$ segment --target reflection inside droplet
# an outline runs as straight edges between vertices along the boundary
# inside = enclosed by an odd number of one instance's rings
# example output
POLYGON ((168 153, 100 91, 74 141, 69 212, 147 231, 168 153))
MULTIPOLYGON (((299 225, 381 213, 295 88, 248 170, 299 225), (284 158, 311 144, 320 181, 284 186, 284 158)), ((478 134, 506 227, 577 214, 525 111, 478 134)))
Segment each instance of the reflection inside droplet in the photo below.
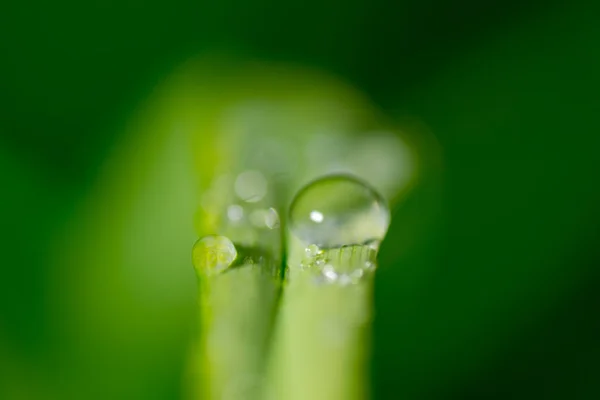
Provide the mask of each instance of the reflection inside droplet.
POLYGON ((315 222, 317 223, 321 223, 323 221, 324 217, 322 213, 318 211, 312 211, 310 214, 310 219, 315 222))

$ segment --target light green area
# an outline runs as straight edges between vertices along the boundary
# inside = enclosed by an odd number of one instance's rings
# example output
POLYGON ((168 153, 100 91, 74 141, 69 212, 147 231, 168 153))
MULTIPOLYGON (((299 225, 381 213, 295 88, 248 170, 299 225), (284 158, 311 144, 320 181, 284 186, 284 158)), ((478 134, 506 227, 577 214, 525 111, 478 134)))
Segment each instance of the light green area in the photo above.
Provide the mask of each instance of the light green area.
MULTIPOLYGON (((370 347, 369 342, 372 317, 372 298, 373 282, 371 274, 367 274, 362 280, 344 285, 325 281, 318 278, 312 269, 300 269, 300 265, 290 265, 289 275, 282 298, 269 373, 269 390, 267 398, 272 400, 279 399, 299 400, 308 398, 318 400, 355 400, 368 398, 369 389, 368 375, 370 347)), ((335 267, 342 270, 347 266, 342 264, 335 267)))
MULTIPOLYGON (((357 86, 390 115, 408 121, 409 144, 434 143, 418 147, 418 184, 393 210, 394 219, 380 253, 380 265, 375 277, 375 313, 370 374, 373 399, 439 400, 458 399, 600 399, 598 324, 599 284, 597 227, 600 223, 598 94, 600 90, 598 4, 585 0, 533 4, 520 1, 360 1, 344 3, 309 0, 284 5, 273 2, 144 2, 144 8, 129 2, 65 2, 7 2, 0 14, 3 61, 0 65, 0 153, 2 248, 0 287, 0 399, 180 399, 192 322, 197 316, 196 284, 189 250, 202 231, 188 220, 196 205, 187 203, 199 190, 194 179, 209 179, 217 159, 230 160, 215 150, 216 124, 196 124, 194 118, 219 115, 223 104, 243 97, 264 98, 271 81, 298 83, 280 86, 278 103, 297 95, 305 101, 288 101, 270 130, 285 135, 309 129, 322 106, 313 98, 332 88, 322 81, 309 85, 283 67, 253 79, 263 63, 216 69, 209 83, 197 83, 193 69, 187 69, 177 90, 164 92, 172 72, 189 56, 221 48, 248 60, 284 61, 325 70, 357 86), (175 136, 182 131, 193 133, 197 143, 192 147, 186 140, 174 151, 156 131, 175 136), (191 148, 205 150, 190 168, 185 158, 191 148), (149 99, 158 99, 156 107, 138 107, 149 99), (290 109, 303 109, 286 125, 290 109)), ((324 142, 311 148, 315 159, 334 153, 363 166, 367 149, 385 149, 393 146, 333 147, 324 142)), ((306 149, 295 142, 280 158, 289 162, 306 149)), ((401 180, 394 176, 381 182, 388 188, 401 180)), ((231 150, 238 154, 249 142, 239 141, 231 150)), ((361 113, 364 102, 348 107, 361 113)), ((313 171, 305 165, 297 168, 313 176, 313 171)), ((324 138, 337 138, 330 128, 324 138)))
POLYGON ((200 335, 194 355, 195 372, 188 383, 193 386, 192 399, 261 399, 266 354, 268 353, 271 328, 280 288, 279 280, 272 273, 267 264, 243 264, 218 275, 200 278, 200 335))

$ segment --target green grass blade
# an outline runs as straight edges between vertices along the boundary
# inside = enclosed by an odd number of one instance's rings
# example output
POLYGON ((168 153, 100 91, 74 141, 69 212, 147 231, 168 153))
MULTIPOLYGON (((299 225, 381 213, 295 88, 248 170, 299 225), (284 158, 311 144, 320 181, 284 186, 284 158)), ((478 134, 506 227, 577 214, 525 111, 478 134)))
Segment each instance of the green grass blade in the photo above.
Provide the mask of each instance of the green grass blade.
POLYGON ((262 379, 265 357, 267 353, 273 315, 281 286, 266 262, 261 264, 244 264, 216 276, 209 276, 200 278, 200 321, 201 329, 198 353, 200 363, 199 368, 202 378, 198 381, 202 386, 197 393, 197 398, 208 399, 261 399, 262 379))
MULTIPOLYGON (((369 339, 372 314, 372 301, 373 279, 372 273, 368 272, 362 279, 343 285, 336 283, 325 283, 310 269, 301 269, 297 262, 291 262, 290 274, 281 303, 280 314, 269 372, 268 391, 268 399, 360 400, 368 397, 367 373, 369 354, 369 339)), ((337 265, 343 269, 349 265, 337 265)), ((342 262, 352 263, 352 259, 342 262)))

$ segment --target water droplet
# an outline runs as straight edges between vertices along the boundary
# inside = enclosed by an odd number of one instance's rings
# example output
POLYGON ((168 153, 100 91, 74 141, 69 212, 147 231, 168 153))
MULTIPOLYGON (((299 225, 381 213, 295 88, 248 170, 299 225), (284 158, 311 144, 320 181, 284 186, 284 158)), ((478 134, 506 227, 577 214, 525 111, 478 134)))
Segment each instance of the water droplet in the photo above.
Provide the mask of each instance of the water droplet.
POLYGON ((307 247, 306 246, 305 252, 308 257, 314 257, 318 255, 321 251, 319 247, 317 245, 313 244, 312 244, 307 247))
POLYGON ((370 261, 366 261, 364 265, 364 269, 367 270, 371 270, 375 269, 375 265, 374 263, 370 261))
POLYGON ((264 228, 266 227, 265 220, 266 210, 260 209, 256 209, 251 212, 249 216, 249 219, 252 224, 253 225, 258 228, 264 228))
POLYGON ((306 244, 313 244, 323 248, 331 248, 346 245, 362 244, 368 241, 381 241, 384 237, 388 228, 390 216, 389 211, 382 197, 368 185, 357 178, 347 175, 334 175, 317 179, 299 191, 292 203, 290 210, 290 226, 292 233, 306 244))
POLYGON ((333 266, 329 264, 328 264, 323 267, 322 272, 323 275, 328 282, 333 282, 337 280, 338 276, 338 275, 333 266))
POLYGON ((293 201, 290 211, 290 226, 292 234, 306 244, 300 265, 302 270, 310 271, 315 277, 315 282, 322 284, 335 284, 343 286, 357 283, 364 279, 375 269, 376 258, 379 246, 385 235, 389 224, 389 212, 382 198, 369 186, 356 178, 346 175, 336 175, 322 178, 310 184, 301 190, 293 201))
POLYGON ((280 224, 280 221, 279 216, 277 212, 274 208, 269 208, 265 217, 265 222, 266 226, 270 229, 274 229, 279 228, 280 224))
POLYGON ((227 215, 229 220, 233 222, 235 222, 239 221, 243 218, 244 212, 243 208, 239 205, 235 204, 231 204, 227 209, 227 215))
POLYGON ((260 201, 267 193, 267 181, 261 172, 253 170, 249 170, 243 172, 237 176, 234 185, 235 192, 239 198, 246 202, 253 203, 260 201))
POLYGON ((233 242, 224 236, 211 235, 199 239, 194 245, 192 252, 192 257, 194 266, 197 272, 201 274, 210 275, 218 273, 229 267, 237 257, 237 252, 233 242))
POLYGON ((257 209, 252 211, 249 216, 249 220, 255 227, 263 229, 267 228, 271 230, 279 228, 280 224, 278 212, 273 208, 267 209, 257 209))
POLYGON ((326 261, 326 260, 322 258, 319 258, 315 260, 314 263, 315 266, 320 267, 324 265, 326 261))

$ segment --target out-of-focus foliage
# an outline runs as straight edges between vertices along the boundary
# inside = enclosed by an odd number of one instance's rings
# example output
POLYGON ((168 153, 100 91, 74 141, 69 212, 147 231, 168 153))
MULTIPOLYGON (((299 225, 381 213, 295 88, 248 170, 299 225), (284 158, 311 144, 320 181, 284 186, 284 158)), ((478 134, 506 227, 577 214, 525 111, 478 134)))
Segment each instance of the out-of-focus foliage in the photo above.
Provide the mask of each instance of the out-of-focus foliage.
POLYGON ((337 74, 370 95, 387 113, 434 133, 443 152, 443 168, 435 162, 422 172, 422 184, 394 210, 393 223, 382 251, 375 292, 376 312, 372 377, 374 398, 440 399, 465 398, 598 398, 599 385, 598 264, 599 189, 596 180, 600 169, 598 112, 600 32, 595 16, 598 7, 587 1, 525 5, 516 1, 402 1, 391 5, 363 0, 350 2, 202 2, 100 3, 50 2, 5 4, 0 13, 0 94, 0 161, 3 258, 0 281, 0 398, 179 398, 193 311, 193 274, 188 256, 194 233, 185 227, 186 194, 177 183, 165 178, 165 168, 180 168, 182 181, 187 170, 168 156, 151 170, 137 169, 154 150, 167 148, 158 140, 148 149, 129 148, 133 161, 119 166, 135 185, 144 182, 157 192, 139 194, 149 210, 165 205, 181 213, 165 218, 134 209, 125 199, 105 197, 94 199, 103 211, 80 223, 99 239, 80 251, 88 268, 79 269, 76 257, 65 262, 61 249, 81 243, 78 237, 63 239, 75 215, 85 215, 84 198, 94 198, 127 121, 173 69, 194 54, 218 50, 244 58, 302 63, 337 74), (143 229, 116 238, 105 233, 117 224, 129 227, 152 225, 182 251, 164 255, 159 247, 149 246, 149 269, 172 260, 174 273, 168 281, 150 280, 156 292, 134 293, 127 284, 151 273, 119 275, 110 266, 112 254, 127 254, 126 239, 139 245, 154 233, 143 229), (83 300, 91 297, 106 299, 92 307, 83 300), (94 256, 96 248, 112 251, 94 256))

